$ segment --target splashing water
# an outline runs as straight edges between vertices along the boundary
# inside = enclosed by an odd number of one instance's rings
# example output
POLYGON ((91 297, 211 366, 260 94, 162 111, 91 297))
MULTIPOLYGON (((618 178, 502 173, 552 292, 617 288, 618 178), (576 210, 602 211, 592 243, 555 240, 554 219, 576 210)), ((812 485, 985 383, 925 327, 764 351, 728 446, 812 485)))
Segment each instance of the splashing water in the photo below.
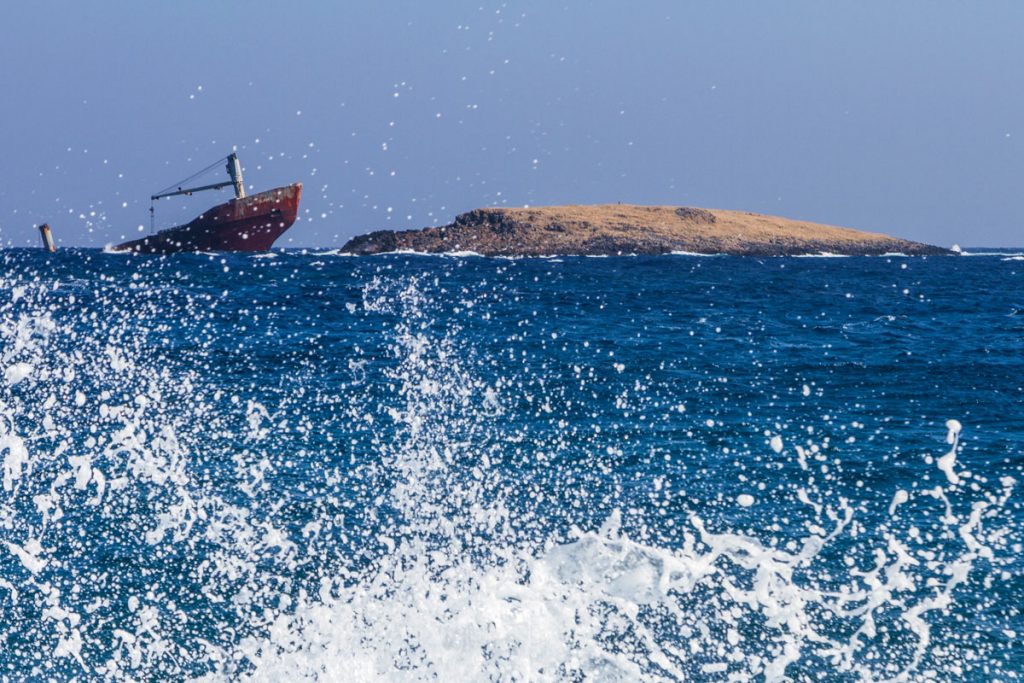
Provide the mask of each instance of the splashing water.
MULTIPOLYGON (((986 444, 1014 455, 1001 459, 966 446, 972 415, 929 412, 946 427, 924 424, 886 427, 902 408, 880 388, 863 386, 857 367, 834 374, 833 346, 863 365, 886 362, 856 345, 858 334, 917 344, 915 315, 846 328, 871 316, 850 308, 810 330, 793 323, 793 311, 730 296, 751 289, 732 260, 696 259, 681 282, 656 258, 633 273, 618 259, 541 262, 410 258, 351 259, 283 254, 273 259, 202 257, 145 260, 89 253, 64 256, 56 272, 34 276, 35 256, 8 254, 0 313, 0 455, 3 465, 0 607, 4 612, 2 670, 11 677, 394 680, 1014 680, 1020 667, 1019 433, 986 444)), ((779 260, 805 279, 889 278, 898 266, 809 260, 779 260)), ((923 388, 939 368, 891 368, 895 382, 923 388)), ((945 382, 954 407, 969 389, 954 376, 945 382)), ((946 280, 923 270, 925 284, 946 280)))

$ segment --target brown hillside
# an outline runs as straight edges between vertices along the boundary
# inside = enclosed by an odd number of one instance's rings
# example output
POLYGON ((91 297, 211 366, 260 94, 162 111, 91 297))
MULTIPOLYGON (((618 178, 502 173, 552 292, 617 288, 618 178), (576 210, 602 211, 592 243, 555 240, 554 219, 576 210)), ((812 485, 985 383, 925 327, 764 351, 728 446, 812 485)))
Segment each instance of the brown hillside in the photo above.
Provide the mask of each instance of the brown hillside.
POLYGON ((351 239, 341 250, 359 255, 407 250, 430 253, 470 251, 489 256, 660 254, 675 252, 767 256, 828 253, 851 255, 876 255, 893 252, 909 254, 947 254, 945 249, 879 234, 746 212, 665 206, 612 205, 477 209, 460 215, 450 225, 405 231, 378 231, 351 239))

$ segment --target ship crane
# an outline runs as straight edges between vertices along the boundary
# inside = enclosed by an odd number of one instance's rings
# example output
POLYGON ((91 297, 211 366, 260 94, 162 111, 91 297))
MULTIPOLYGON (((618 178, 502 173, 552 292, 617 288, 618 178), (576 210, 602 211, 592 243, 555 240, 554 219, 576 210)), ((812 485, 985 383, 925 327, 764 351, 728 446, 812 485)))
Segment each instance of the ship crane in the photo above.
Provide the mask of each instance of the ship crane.
POLYGON ((155 207, 153 202, 163 198, 185 195, 191 196, 193 193, 210 190, 218 190, 229 186, 233 186, 236 199, 242 199, 246 197, 241 167, 238 155, 233 152, 226 157, 215 162, 206 168, 180 182, 184 184, 208 172, 222 161, 226 161, 226 169, 230 180, 191 188, 183 188, 179 185, 173 190, 169 187, 151 196, 151 231, 155 229, 155 207))
POLYGON ((195 192, 220 189, 233 185, 236 199, 241 199, 246 196, 240 162, 236 154, 232 153, 224 159, 219 160, 210 166, 182 182, 187 182, 207 172, 223 160, 227 161, 226 168, 231 180, 192 188, 183 188, 179 186, 174 191, 166 191, 170 188, 151 196, 152 201, 173 196, 190 195, 195 192))

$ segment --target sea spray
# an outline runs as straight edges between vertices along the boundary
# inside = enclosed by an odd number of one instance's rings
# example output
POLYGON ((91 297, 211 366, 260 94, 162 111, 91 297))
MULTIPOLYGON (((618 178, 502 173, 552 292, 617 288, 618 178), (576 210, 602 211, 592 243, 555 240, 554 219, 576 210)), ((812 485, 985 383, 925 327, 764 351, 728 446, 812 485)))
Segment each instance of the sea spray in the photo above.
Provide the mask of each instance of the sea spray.
MULTIPOLYGON (((671 268, 640 259, 532 260, 198 256, 153 260, 68 252, 49 275, 35 274, 30 256, 8 255, 0 310, 0 451, 5 485, 0 503, 0 671, 9 677, 102 679, 579 680, 1014 680, 1020 667, 1019 441, 1006 410, 987 412, 974 384, 1011 395, 1008 373, 954 373, 928 359, 940 348, 957 365, 953 337, 926 332, 945 319, 925 307, 932 296, 948 307, 940 266, 904 259, 927 299, 890 303, 882 286, 829 308, 811 293, 775 307, 771 288, 841 282, 856 264, 857 278, 883 284, 907 272, 880 260, 782 260, 773 266, 727 259, 672 260, 671 268), (876 385, 861 365, 890 373, 876 385), (944 394, 921 389, 941 374, 944 394)), ((1010 359, 1013 317, 957 322, 1010 359)))
MULTIPOLYGON (((363 305, 371 312, 397 314, 392 352, 400 362, 389 372, 398 402, 387 410, 398 426, 389 442, 376 444, 398 480, 389 494, 402 516, 377 564, 336 593, 322 595, 274 623, 269 640, 246 643, 259 681, 285 676, 464 680, 519 679, 677 680, 721 676, 786 680, 796 672, 824 668, 861 680, 914 680, 934 676, 921 665, 932 646, 930 613, 952 607, 956 587, 968 579, 975 561, 996 561, 994 552, 973 534, 988 538, 981 517, 999 517, 1015 482, 974 505, 967 522, 947 510, 940 532, 946 538, 958 533, 965 544, 944 561, 921 561, 936 554, 919 544, 920 529, 903 539, 884 524, 872 531, 856 524, 850 501, 807 503, 813 514, 794 553, 732 530, 713 534, 696 514, 664 548, 632 541, 624 531, 618 509, 598 529, 551 536, 535 533, 530 510, 518 510, 501 494, 507 484, 492 469, 508 436, 483 407, 495 403, 493 391, 471 373, 473 350, 458 348, 459 329, 437 333, 431 302, 415 278, 405 283, 371 282, 363 305)), ((811 475, 807 489, 817 492, 811 475)))
MULTIPOLYGON (((8 556, 4 560, 5 585, 9 587, 7 631, 8 654, 22 672, 47 670, 114 677, 189 671, 180 664, 200 657, 207 638, 194 638, 196 613, 188 614, 198 595, 216 605, 234 599, 233 614, 220 617, 222 625, 241 629, 260 620, 247 613, 255 599, 239 599, 235 587, 248 582, 257 587, 269 578, 254 579, 255 562, 274 544, 273 525, 254 509, 238 507, 197 477, 210 433, 225 422, 212 414, 198 371, 166 362, 143 350, 139 334, 159 331, 155 309, 143 304, 129 325, 117 319, 101 319, 87 308, 76 311, 62 307, 62 290, 26 285, 16 301, 0 308, 4 365, 18 368, 18 358, 30 358, 35 372, 6 390, 3 427, 5 494, 0 510, 8 556)), ((99 295, 98 299, 115 310, 119 301, 99 295)), ((160 306, 172 304, 162 296, 160 306)))

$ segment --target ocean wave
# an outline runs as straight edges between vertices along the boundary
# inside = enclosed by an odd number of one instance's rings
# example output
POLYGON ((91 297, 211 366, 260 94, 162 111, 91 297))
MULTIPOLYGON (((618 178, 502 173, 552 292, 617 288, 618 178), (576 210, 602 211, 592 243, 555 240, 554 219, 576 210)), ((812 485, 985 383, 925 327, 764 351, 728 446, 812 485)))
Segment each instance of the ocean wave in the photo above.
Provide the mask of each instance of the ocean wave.
POLYGON ((332 249, 310 252, 311 255, 320 256, 357 257, 357 254, 342 251, 340 247, 336 249, 332 249))
MULTIPOLYGON (((348 262, 317 278, 300 256, 293 272, 252 266, 250 276, 230 276, 207 261, 141 271, 83 270, 90 299, 69 307, 51 276, 12 266, 0 291, 0 452, 4 492, 0 500, 0 660, 7 670, 55 678, 253 680, 790 680, 811 672, 853 680, 976 679, 1016 671, 1016 660, 1004 659, 1019 560, 1019 506, 1003 455, 978 457, 970 423, 909 420, 895 429, 874 407, 908 373, 897 367, 876 394, 870 384, 841 385, 842 367, 828 354, 821 371, 730 373, 729 357, 742 369, 776 356, 747 353, 765 346, 765 298, 753 306, 757 324, 722 316, 728 297, 669 312, 683 319, 679 328, 658 328, 657 345, 633 349, 644 326, 666 325, 666 305, 644 300, 624 315, 626 276, 617 275, 611 295, 592 284, 609 273, 604 261, 572 260, 558 276, 579 268, 583 279, 553 292, 532 266, 435 261, 399 268, 380 261, 348 262), (697 363, 689 354, 705 344, 716 363, 697 363), (829 401, 846 390, 850 403, 829 401)), ((804 346, 778 347, 792 357, 822 348, 824 324, 802 336, 788 299, 770 323, 795 333, 804 346)), ((885 315, 874 320, 893 333, 914 321, 885 315)), ((731 282, 703 281, 687 301, 731 282)))

